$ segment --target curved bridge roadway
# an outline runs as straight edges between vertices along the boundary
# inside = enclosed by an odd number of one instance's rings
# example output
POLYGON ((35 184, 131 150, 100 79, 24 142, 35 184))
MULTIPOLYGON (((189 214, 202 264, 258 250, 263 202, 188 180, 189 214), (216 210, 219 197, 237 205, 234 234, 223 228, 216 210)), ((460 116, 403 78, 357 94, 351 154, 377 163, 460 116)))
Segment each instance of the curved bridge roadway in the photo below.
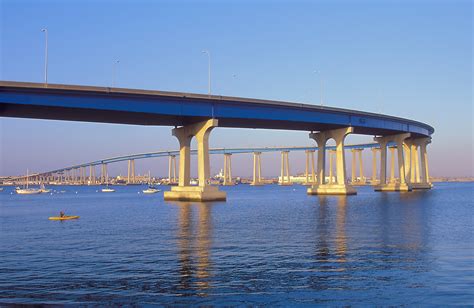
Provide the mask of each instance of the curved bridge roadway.
POLYGON ((406 169, 399 169, 401 186, 392 188, 385 186, 386 144, 393 141, 397 143, 399 166, 405 165, 402 145, 421 147, 421 159, 426 156, 422 146, 427 144, 434 129, 427 124, 407 119, 379 114, 351 110, 285 102, 210 95, 114 88, 1 81, 0 86, 0 116, 113 123, 174 126, 173 135, 177 137, 180 143, 180 183, 175 192, 168 194, 169 199, 192 200, 214 200, 225 199, 225 194, 216 191, 212 188, 206 189, 206 180, 209 176, 208 136, 213 127, 231 127, 300 130, 318 132, 310 135, 318 144, 320 154, 324 154, 326 141, 333 138, 336 142, 337 154, 337 183, 340 187, 333 186, 329 187, 324 183, 324 155, 318 155, 318 187, 308 192, 317 194, 336 193, 352 194, 356 192, 345 184, 343 142, 346 135, 350 133, 379 136, 382 151, 381 178, 382 188, 389 190, 412 190, 406 183, 406 169), (198 142, 198 168, 200 192, 189 186, 189 169, 190 141, 195 136, 198 142))

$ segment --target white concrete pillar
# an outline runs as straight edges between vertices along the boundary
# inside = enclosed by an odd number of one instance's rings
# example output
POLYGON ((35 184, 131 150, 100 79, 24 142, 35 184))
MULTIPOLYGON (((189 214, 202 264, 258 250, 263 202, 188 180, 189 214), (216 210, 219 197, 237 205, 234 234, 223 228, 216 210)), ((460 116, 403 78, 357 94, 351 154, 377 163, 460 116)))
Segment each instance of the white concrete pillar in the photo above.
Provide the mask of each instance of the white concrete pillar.
POLYGON ((263 184, 261 180, 261 152, 254 152, 253 155, 253 180, 251 184, 255 186, 263 184))
POLYGON ((411 142, 407 143, 406 143, 409 148, 410 158, 410 165, 408 173, 407 171, 409 178, 409 182, 411 183, 415 183, 417 182, 416 177, 416 166, 417 158, 416 160, 417 150, 417 146, 415 143, 411 142))
POLYGON ((313 150, 307 150, 305 151, 306 155, 306 159, 305 176, 305 184, 308 185, 312 185, 316 183, 315 178, 315 172, 314 155, 315 151, 313 150))
MULTIPOLYGON (((425 138, 421 138, 413 139, 413 143, 420 147, 420 151, 419 155, 421 159, 421 173, 417 172, 418 176, 420 179, 414 187, 414 189, 428 189, 433 188, 429 178, 428 158, 427 155, 427 145, 431 143, 431 137, 427 137, 425 138)), ((416 168, 420 169, 418 162, 416 162, 416 168)), ((418 152, 415 159, 418 160, 418 152)))
POLYGON ((230 153, 225 153, 224 156, 224 179, 223 184, 224 186, 228 186, 233 185, 232 178, 232 173, 231 168, 232 170, 231 164, 231 160, 232 154, 230 153))
POLYGON ((414 159, 415 157, 415 162, 416 178, 415 177, 416 183, 420 183, 420 174, 419 161, 419 157, 418 146, 415 147, 415 152, 414 159))
POLYGON ((318 144, 318 185, 312 187, 308 189, 308 194, 340 194, 344 195, 353 194, 357 194, 354 188, 346 183, 345 157, 344 148, 344 140, 347 135, 353 132, 352 126, 347 128, 343 128, 321 132, 317 133, 318 134, 311 133, 310 138, 314 139, 318 144), (336 184, 331 183, 326 185, 324 183, 324 178, 325 176, 323 166, 325 162, 325 158, 324 153, 326 141, 331 138, 335 140, 336 146, 336 184))
POLYGON ((410 133, 403 133, 405 134, 391 135, 373 138, 381 145, 381 173, 380 184, 375 187, 375 191, 410 191, 412 187, 406 183, 405 161, 404 158, 403 145, 406 139, 410 137, 410 133), (389 147, 391 152, 391 161, 390 180, 388 184, 386 182, 386 147, 389 142, 393 142, 397 145, 389 147), (395 168, 395 149, 397 149, 398 165, 398 172, 400 180, 398 184, 395 180, 395 176, 394 172, 395 168))
POLYGON ((402 149, 403 147, 404 164, 405 178, 407 182, 410 182, 411 176, 411 163, 412 159, 411 158, 412 154, 411 150, 410 141, 408 140, 406 140, 403 142, 402 149))
POLYGON ((395 151, 396 147, 389 147, 391 159, 390 162, 390 183, 394 183, 395 181, 395 151))
POLYGON ((218 125, 218 121, 214 118, 209 120, 192 124, 173 129, 172 134, 177 137, 180 144, 180 157, 179 180, 179 185, 171 188, 171 190, 164 193, 165 200, 198 201, 209 201, 226 200, 226 193, 220 191, 215 187, 208 186, 208 182, 210 175, 209 150, 209 136, 212 129, 218 125), (194 135, 197 141, 198 167, 198 175, 199 187, 190 186, 190 143, 194 135))
POLYGON ((171 184, 176 183, 176 155, 169 155, 169 159, 168 164, 169 162, 168 175, 168 183, 171 184))
POLYGON ((334 158, 336 154, 336 151, 334 150, 328 150, 329 162, 329 178, 328 183, 330 184, 334 184, 334 178, 333 169, 334 171, 333 162, 334 158))
POLYGON ((359 173, 360 181, 365 183, 365 178, 363 168, 363 161, 362 156, 363 150, 362 148, 358 150, 359 158, 359 173))
POLYGON ((354 183, 356 180, 356 159, 357 149, 351 149, 352 157, 351 175, 351 183, 354 183))
POLYGON ((372 183, 375 183, 377 180, 377 152, 381 149, 375 148, 371 148, 372 154, 373 152, 372 169, 372 183))
POLYGON ((325 184, 325 162, 327 135, 323 132, 318 132, 320 133, 310 133, 309 136, 311 139, 315 140, 318 148, 317 167, 317 185, 321 185, 325 184))
POLYGON ((291 185, 289 165, 289 151, 282 151, 281 154, 281 170, 280 185, 291 185))

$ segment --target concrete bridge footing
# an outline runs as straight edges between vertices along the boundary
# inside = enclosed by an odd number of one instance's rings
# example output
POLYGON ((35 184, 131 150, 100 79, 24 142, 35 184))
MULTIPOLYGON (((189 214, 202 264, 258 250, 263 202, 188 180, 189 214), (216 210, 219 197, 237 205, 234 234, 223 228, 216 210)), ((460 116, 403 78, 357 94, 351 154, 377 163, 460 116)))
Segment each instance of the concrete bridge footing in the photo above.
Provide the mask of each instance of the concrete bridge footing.
POLYGON ((178 186, 171 187, 171 190, 164 192, 164 200, 193 201, 219 201, 226 200, 226 193, 218 190, 219 189, 208 184, 210 176, 209 147, 209 136, 212 129, 218 125, 218 120, 214 119, 209 120, 172 129, 172 134, 178 139, 180 148, 179 163, 179 181, 178 186), (198 157, 197 163, 198 167, 198 186, 190 186, 190 163, 191 157, 190 153, 191 139, 196 136, 198 157))

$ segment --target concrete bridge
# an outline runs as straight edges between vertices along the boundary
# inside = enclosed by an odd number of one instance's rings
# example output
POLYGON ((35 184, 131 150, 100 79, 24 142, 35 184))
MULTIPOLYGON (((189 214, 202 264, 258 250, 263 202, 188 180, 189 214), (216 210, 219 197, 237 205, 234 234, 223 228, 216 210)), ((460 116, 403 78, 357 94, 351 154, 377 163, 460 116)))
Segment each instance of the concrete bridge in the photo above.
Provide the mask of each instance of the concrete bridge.
MULTIPOLYGON (((310 138, 316 141, 318 155, 315 182, 308 190, 308 194, 356 194, 355 189, 346 182, 345 149, 344 143, 345 137, 349 134, 373 135, 380 148, 381 155, 380 172, 380 183, 375 189, 382 191, 409 191, 413 189, 430 189, 426 147, 430 142, 434 129, 429 125, 411 120, 384 115, 343 109, 274 101, 184 93, 96 87, 12 82, 2 81, 0 85, 0 116, 130 124, 175 126, 171 133, 179 140, 179 185, 164 194, 166 200, 193 200, 201 201, 224 200, 227 196, 216 187, 207 185, 210 176, 209 159, 209 135, 215 127, 232 127, 301 130, 308 131, 310 138), (331 138, 335 141, 336 181, 327 183, 325 166, 327 143, 331 138), (190 145, 193 137, 197 138, 198 172, 199 186, 190 186, 190 145), (398 171, 398 181, 387 181, 387 148, 392 142, 392 173, 395 168, 393 162, 394 152, 397 151, 398 171)), ((287 154, 282 154, 282 166, 288 161, 287 154)))
MULTIPOLYGON (((164 157, 168 157, 168 182, 172 184, 176 183, 176 156, 180 154, 178 150, 170 150, 117 156, 93 161, 38 173, 29 174, 30 179, 34 182, 41 183, 50 182, 81 184, 105 184, 108 177, 108 165, 114 163, 128 161, 127 178, 127 184, 135 184, 135 160, 164 157), (100 175, 96 177, 96 166, 100 166, 100 175)), ((253 178, 252 185, 262 185, 261 168, 261 153, 280 152, 285 159, 291 152, 305 151, 306 155, 306 163, 305 174, 306 178, 305 185, 314 184, 316 180, 314 158, 314 154, 318 149, 317 147, 305 146, 293 146, 291 147, 259 147, 237 148, 217 148, 209 149, 209 155, 224 155, 224 185, 233 185, 232 174, 231 159, 233 154, 253 154, 253 178)), ((371 179, 371 183, 377 182, 377 166, 376 168, 377 154, 380 152, 379 143, 366 143, 362 144, 344 145, 345 150, 351 150, 352 154, 352 172, 351 183, 359 182, 359 179, 366 179, 363 172, 362 159, 362 151, 365 149, 371 149, 373 162, 372 166, 373 170, 371 179), (359 170, 359 177, 356 176, 357 167, 359 170)), ((283 185, 291 184, 289 180, 289 172, 285 173, 289 169, 289 161, 283 159, 281 169, 281 177, 283 185)), ((26 181, 26 175, 6 178, 4 179, 22 182, 26 181)), ((329 179, 333 178, 332 174, 333 170, 332 165, 334 159, 334 155, 330 155, 329 179)), ((327 146, 326 149, 331 154, 335 154, 336 146, 327 146)), ((190 151, 192 155, 197 155, 198 151, 194 149, 190 151)), ((392 143, 390 148, 394 146, 392 143)))

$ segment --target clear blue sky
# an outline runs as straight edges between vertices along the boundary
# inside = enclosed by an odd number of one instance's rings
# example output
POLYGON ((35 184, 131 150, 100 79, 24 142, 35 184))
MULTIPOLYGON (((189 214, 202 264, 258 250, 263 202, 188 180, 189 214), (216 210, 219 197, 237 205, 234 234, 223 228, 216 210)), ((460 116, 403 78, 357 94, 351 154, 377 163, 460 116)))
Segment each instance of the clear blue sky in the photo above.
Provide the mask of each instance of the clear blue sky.
MULTIPOLYGON (((120 58, 116 86, 123 87, 206 93, 207 89, 207 58, 200 51, 207 48, 212 54, 213 94, 274 99, 318 104, 320 95, 319 76, 313 72, 319 70, 324 81, 324 100, 326 105, 378 112, 415 119, 434 126, 436 131, 429 149, 431 173, 435 175, 462 176, 473 175, 472 28, 472 1, 226 1, 42 1, 0 0, 1 21, 0 80, 41 82, 43 77, 44 34, 39 31, 46 26, 49 31, 49 83, 57 83, 108 86, 112 81, 112 62, 120 58)), ((39 171, 116 155, 177 148, 177 141, 171 135, 169 127, 149 127, 2 118, 0 127, 1 149, 0 174, 21 174, 27 169, 39 171)), ((232 129, 216 129, 211 136, 211 146, 222 147, 292 145, 313 144, 305 132, 232 129)), ((166 160, 155 159, 136 163, 140 173, 151 169, 154 175, 166 174, 166 160)), ((251 156, 234 157, 235 175, 250 175, 251 156)), ((279 173, 278 154, 263 156, 264 173, 270 175, 279 173)), ((302 155, 291 154, 292 172, 303 171, 302 155)), ((213 172, 222 167, 222 157, 214 157, 212 163, 213 172)), ((346 142, 371 141, 369 137, 350 136, 346 142)), ((126 173, 126 165, 112 167, 112 173, 126 173)))

